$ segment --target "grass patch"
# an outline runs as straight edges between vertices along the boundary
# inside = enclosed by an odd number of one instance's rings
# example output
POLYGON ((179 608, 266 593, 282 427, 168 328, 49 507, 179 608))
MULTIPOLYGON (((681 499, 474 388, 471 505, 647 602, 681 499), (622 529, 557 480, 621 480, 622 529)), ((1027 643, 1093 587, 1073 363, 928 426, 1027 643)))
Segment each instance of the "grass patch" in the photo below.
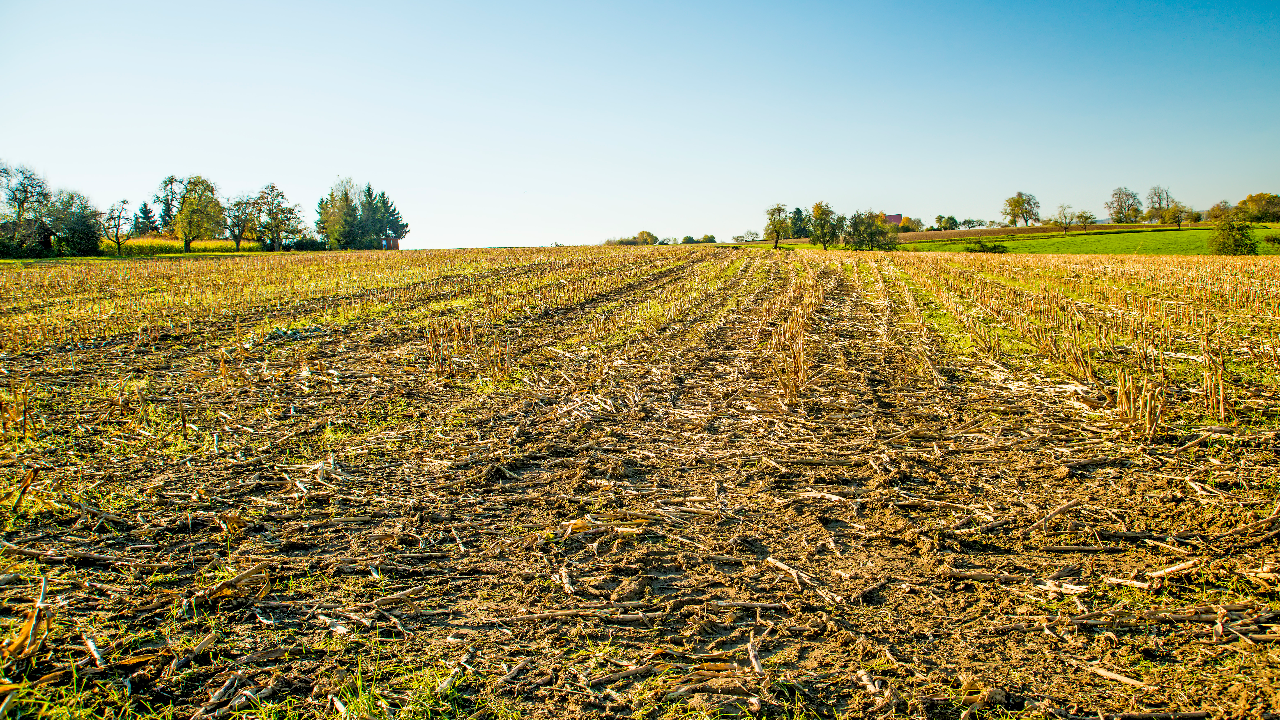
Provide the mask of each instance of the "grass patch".
MULTIPOLYGON (((1203 228, 1178 230, 1174 229, 1154 228, 1095 231, 1079 231, 1066 234, 990 236, 979 238, 989 244, 1004 244, 1010 253, 1027 254, 1107 254, 1130 255, 1211 255, 1207 240, 1215 231, 1203 228)), ((966 247, 975 244, 977 238, 962 238, 946 241, 924 242, 902 245, 901 250, 917 252, 965 252, 966 247)), ((1280 248, 1260 241, 1259 253, 1263 255, 1280 255, 1280 248)), ((1268 230, 1265 226, 1257 226, 1254 233, 1260 234, 1268 230)))

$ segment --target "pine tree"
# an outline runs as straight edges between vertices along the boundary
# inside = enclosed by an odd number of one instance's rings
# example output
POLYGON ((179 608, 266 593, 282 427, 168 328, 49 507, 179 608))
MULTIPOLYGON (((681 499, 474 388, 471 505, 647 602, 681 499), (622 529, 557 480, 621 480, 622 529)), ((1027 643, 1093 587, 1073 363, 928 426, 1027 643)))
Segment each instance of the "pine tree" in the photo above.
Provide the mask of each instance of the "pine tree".
POLYGON ((370 183, 359 189, 347 178, 336 183, 329 193, 317 203, 316 231, 331 249, 367 250, 372 249, 399 249, 399 242, 408 232, 408 227, 385 192, 375 192, 370 183))
POLYGON ((381 207, 370 185, 366 184, 362 192, 362 196, 360 201, 357 246, 361 249, 383 249, 385 224, 381 207))
POLYGON ((360 249, 360 219, 358 205, 350 195, 344 195, 341 199, 340 209, 341 217, 341 230, 338 240, 338 247, 345 250, 360 249))
POLYGON ((402 219, 394 205, 384 193, 379 193, 379 203, 383 209, 386 232, 386 247, 390 250, 399 250, 399 242, 409 233, 409 226, 402 219))
POLYGON ((145 201, 139 207, 132 220, 131 233, 134 237, 139 237, 157 232, 161 229, 155 217, 154 212, 145 201))

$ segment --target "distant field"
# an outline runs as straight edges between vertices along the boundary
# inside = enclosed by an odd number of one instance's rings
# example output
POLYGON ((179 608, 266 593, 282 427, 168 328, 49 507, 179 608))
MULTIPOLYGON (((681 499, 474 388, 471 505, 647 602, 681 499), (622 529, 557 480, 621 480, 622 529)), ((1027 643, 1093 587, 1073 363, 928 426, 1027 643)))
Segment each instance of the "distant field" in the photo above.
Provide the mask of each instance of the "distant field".
MULTIPOLYGON (((155 236, 148 236, 131 240, 120 248, 123 257, 140 257, 183 253, 183 245, 179 240, 155 236)), ((192 253, 237 253, 233 240, 212 240, 210 241, 197 241, 192 244, 192 253)), ((260 244, 255 241, 242 241, 240 252, 254 252, 262 250, 260 244)), ((101 244, 102 251, 105 256, 115 257, 117 252, 116 245, 104 240, 101 244)))
MULTIPOLYGON (((1062 234, 1057 227, 1050 225, 1039 225, 998 228, 978 228, 943 231, 906 232, 899 234, 899 242, 903 244, 993 236, 1017 236, 1062 234)), ((1172 224, 1144 224, 1091 224, 1087 230, 1092 231, 1137 231, 1141 232, 1164 229, 1174 230, 1182 228, 1172 224)), ((1183 229, 1212 227, 1212 223, 1184 223, 1183 229)))
MULTIPOLYGON (((1209 229, 1193 229, 1183 230, 1169 229, 1080 231, 1050 236, 995 236, 980 238, 986 243, 1006 245, 1011 253, 1037 254, 1123 254, 1146 255, 1210 255, 1207 240, 1213 231, 1209 229)), ((944 242, 925 242, 900 245, 901 250, 918 251, 961 252, 977 239, 971 238, 944 242)), ((1280 254, 1276 247, 1260 241, 1259 248, 1260 254, 1269 255, 1280 254)), ((1261 227, 1256 233, 1260 240, 1262 235, 1272 230, 1261 227)))

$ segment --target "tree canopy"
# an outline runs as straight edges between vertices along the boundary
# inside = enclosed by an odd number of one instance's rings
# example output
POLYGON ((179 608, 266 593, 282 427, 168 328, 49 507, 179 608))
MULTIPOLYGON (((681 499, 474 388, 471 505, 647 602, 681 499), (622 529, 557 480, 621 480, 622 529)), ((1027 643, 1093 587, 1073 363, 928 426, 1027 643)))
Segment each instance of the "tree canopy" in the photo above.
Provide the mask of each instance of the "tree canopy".
POLYGON ((337 182, 327 195, 318 202, 315 229, 329 248, 346 250, 399 249, 399 242, 409 233, 409 228, 384 192, 375 193, 369 184, 358 190, 350 178, 337 182))
POLYGON ((828 203, 820 201, 814 204, 810 213, 810 244, 820 244, 825 251, 829 246, 837 241, 840 234, 845 230, 846 218, 835 214, 828 203))
POLYGON ((1268 193, 1258 193, 1249 195, 1238 203, 1237 208, 1244 214, 1245 218, 1253 222, 1280 222, 1280 195, 1268 193))
POLYGON ((1258 255, 1258 241, 1253 235, 1249 222, 1239 214, 1231 213, 1224 216, 1218 221, 1213 234, 1208 240, 1209 248, 1213 253, 1221 255, 1258 255))
POLYGON ((1142 218, 1142 203, 1137 193, 1125 187, 1118 187, 1113 190, 1110 198, 1104 205, 1110 214, 1111 223, 1136 223, 1142 218))
POLYGON ((39 211, 51 200, 51 194, 45 180, 31 169, 24 167, 10 167, 0 164, 0 181, 3 185, 5 206, 8 211, 7 228, 4 239, 3 254, 11 256, 31 255, 33 249, 41 245, 39 211))
POLYGON ((217 195, 217 188, 213 183, 198 175, 194 175, 184 181, 173 226, 175 235, 183 244, 183 253, 189 253, 194 242, 221 238, 225 222, 225 210, 217 195))
POLYGON ((1040 222, 1040 204, 1034 195, 1020 191, 1005 201, 1001 214, 1007 218, 1011 224, 1016 226, 1020 219, 1027 227, 1033 222, 1040 222))
POLYGON ((18 257, 84 256, 101 254, 102 215, 85 196, 70 190, 51 191, 43 177, 27 167, 10 167, 0 162, 0 199, 4 200, 0 212, 0 255, 18 257))
POLYGON ((766 210, 767 221, 763 234, 765 241, 773 241, 773 248, 777 249, 779 243, 788 233, 790 226, 785 205, 781 204, 775 204, 766 210))

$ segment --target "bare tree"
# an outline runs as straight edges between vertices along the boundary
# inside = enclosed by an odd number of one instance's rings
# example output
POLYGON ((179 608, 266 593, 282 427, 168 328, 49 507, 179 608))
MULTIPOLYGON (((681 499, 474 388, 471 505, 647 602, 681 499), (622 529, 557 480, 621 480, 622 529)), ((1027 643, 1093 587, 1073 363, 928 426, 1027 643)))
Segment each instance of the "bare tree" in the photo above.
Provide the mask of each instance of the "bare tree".
POLYGON ((1181 204, 1172 197, 1168 189, 1161 186, 1153 186, 1146 195, 1147 207, 1144 217, 1147 221, 1158 222, 1165 222, 1164 217, 1171 210, 1181 204))
POLYGON ((1050 224, 1060 229, 1066 235, 1073 225, 1077 224, 1078 214, 1072 211, 1072 206, 1063 204, 1058 207, 1058 213, 1050 219, 1050 224))
POLYGON ((118 258, 122 255, 122 246, 130 239, 130 235, 125 229, 126 224, 130 222, 130 215, 127 209, 128 200, 121 200, 111 206, 99 220, 103 236, 115 244, 118 258))

